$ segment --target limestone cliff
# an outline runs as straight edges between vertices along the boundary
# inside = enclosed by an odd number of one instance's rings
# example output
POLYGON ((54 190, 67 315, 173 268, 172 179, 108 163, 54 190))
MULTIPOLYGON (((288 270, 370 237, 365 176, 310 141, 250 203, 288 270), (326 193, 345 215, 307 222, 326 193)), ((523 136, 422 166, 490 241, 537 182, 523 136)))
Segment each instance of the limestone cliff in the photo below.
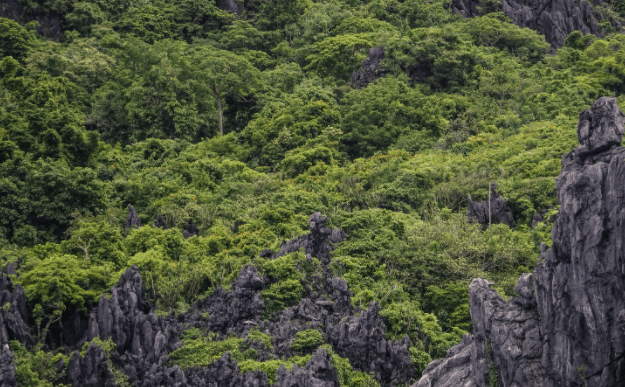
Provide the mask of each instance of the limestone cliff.
MULTIPOLYGON (((582 1, 570 0, 502 0, 500 10, 517 25, 535 30, 545 37, 546 41, 556 48, 562 47, 566 36, 576 30, 586 34, 590 33, 602 37, 605 33, 605 25, 599 26, 603 22, 609 22, 613 28, 618 30, 622 27, 622 23, 601 7, 609 2, 602 0, 582 1)), ((479 16, 484 10, 481 6, 482 0, 452 0, 452 10, 465 17, 479 16)))
POLYGON ((515 289, 519 296, 507 302, 490 287, 491 283, 482 279, 474 279, 469 288, 474 333, 449 351, 447 357, 430 364, 414 387, 467 386, 486 386, 495 381, 504 386, 620 386, 625 384, 625 300, 622 296, 625 290, 625 151, 621 144, 625 116, 620 110, 614 98, 602 97, 590 109, 581 113, 578 128, 579 147, 563 157, 561 175, 556 179, 561 208, 552 232, 553 246, 548 249, 543 245, 535 273, 522 275, 515 289))

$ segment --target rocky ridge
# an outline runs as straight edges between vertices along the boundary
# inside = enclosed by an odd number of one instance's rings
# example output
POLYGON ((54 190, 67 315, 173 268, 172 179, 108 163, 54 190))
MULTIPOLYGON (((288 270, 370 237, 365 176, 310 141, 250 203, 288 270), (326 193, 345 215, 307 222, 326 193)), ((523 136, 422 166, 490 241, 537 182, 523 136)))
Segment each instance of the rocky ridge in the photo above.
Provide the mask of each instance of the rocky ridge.
MULTIPOLYGON (((591 34, 601 37, 605 36, 605 30, 599 24, 608 21, 617 30, 622 29, 622 21, 610 18, 607 12, 600 7, 609 2, 604 0, 581 1, 567 0, 502 0, 500 10, 511 19, 513 23, 520 27, 533 29, 545 36, 546 41, 554 48, 559 48, 563 46, 565 38, 573 31, 579 31, 585 34, 591 34)), ((452 0, 451 6, 453 11, 465 17, 479 16, 482 12, 480 0, 452 0)))
MULTIPOLYGON (((217 341, 235 336, 245 338, 252 328, 271 336, 273 347, 256 346, 259 361, 289 358, 297 354, 290 348, 298 332, 313 329, 320 331, 335 353, 349 360, 354 369, 372 373, 384 387, 411 381, 414 371, 411 363, 408 338, 395 342, 385 339, 385 325, 379 314, 379 308, 374 302, 364 311, 351 305, 351 293, 345 280, 333 276, 328 266, 333 245, 347 237, 341 230, 326 227, 326 217, 317 212, 310 217, 310 233, 282 244, 280 252, 262 252, 273 259, 304 248, 307 260, 315 258, 322 262, 323 272, 307 286, 306 296, 297 305, 275 313, 267 320, 262 318, 264 303, 261 292, 271 281, 261 276, 253 265, 244 266, 230 291, 216 289, 213 294, 194 305, 188 313, 158 317, 144 295, 142 278, 136 265, 128 269, 108 295, 103 295, 86 320, 77 314, 64 321, 63 345, 73 348, 67 364, 59 363, 56 368, 65 375, 65 382, 72 386, 102 387, 118 385, 121 377, 137 387, 159 386, 254 387, 269 387, 268 376, 259 370, 243 373, 228 351, 207 367, 182 369, 170 363, 167 355, 183 346, 181 335, 185 329, 196 328, 217 335, 217 341), (98 344, 109 340, 115 345, 112 349, 98 344)), ((13 286, 10 277, 0 274, 0 300, 10 305, 0 310, 0 385, 15 386, 15 366, 7 342, 15 339, 28 346, 32 345, 27 322, 28 314, 24 292, 20 285, 13 286)), ((339 387, 338 374, 326 350, 322 347, 310 352, 311 357, 305 366, 281 366, 277 371, 275 385, 279 387, 339 387)))
POLYGON ((540 258, 534 273, 522 275, 514 290, 520 295, 507 302, 489 286, 493 283, 475 278, 469 288, 473 334, 465 337, 462 342, 448 351, 446 358, 434 361, 426 368, 421 379, 412 387, 469 386, 487 386, 494 382, 504 386, 619 386, 625 384, 625 302, 621 296, 625 288, 624 222, 625 218, 625 148, 620 146, 625 118, 614 98, 602 97, 588 110, 581 113, 578 128, 579 147, 563 157, 561 174, 556 180, 561 208, 552 232, 553 246, 548 249, 542 244, 540 258))

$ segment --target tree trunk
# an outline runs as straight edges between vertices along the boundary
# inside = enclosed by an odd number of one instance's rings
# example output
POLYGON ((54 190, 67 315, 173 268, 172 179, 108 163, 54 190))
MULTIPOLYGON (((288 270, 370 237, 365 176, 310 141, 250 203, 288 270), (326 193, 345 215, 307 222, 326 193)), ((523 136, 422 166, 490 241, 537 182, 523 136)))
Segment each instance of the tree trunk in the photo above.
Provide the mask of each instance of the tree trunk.
POLYGON ((489 223, 489 227, 491 224, 491 184, 489 180, 489 184, 488 201, 488 207, 489 223))
POLYGON ((222 102, 221 97, 217 97, 219 98, 216 98, 217 106, 218 122, 219 130, 220 135, 223 136, 223 113, 222 102))

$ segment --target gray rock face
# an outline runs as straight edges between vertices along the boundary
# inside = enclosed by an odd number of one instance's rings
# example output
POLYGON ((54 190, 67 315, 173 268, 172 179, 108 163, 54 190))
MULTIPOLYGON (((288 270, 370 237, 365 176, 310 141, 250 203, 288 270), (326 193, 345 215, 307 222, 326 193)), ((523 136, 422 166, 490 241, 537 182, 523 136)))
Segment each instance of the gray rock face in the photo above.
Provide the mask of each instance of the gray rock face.
POLYGON ((318 212, 311 215, 309 220, 310 226, 310 233, 294 239, 288 242, 283 242, 280 251, 274 254, 267 250, 263 251, 260 256, 269 256, 274 259, 299 250, 300 248, 305 250, 308 258, 313 257, 317 258, 324 264, 330 263, 330 253, 333 249, 332 244, 340 242, 345 239, 346 234, 337 228, 331 229, 325 226, 327 217, 318 212))
POLYGON ((179 336, 182 330, 182 325, 163 319, 157 318, 144 300, 143 295, 142 280, 137 266, 132 266, 120 279, 117 287, 111 288, 112 300, 105 296, 100 299, 97 309, 91 313, 83 342, 99 337, 103 340, 111 339, 116 345, 117 356, 116 361, 124 365, 124 372, 131 377, 131 383, 142 379, 149 368, 166 354, 180 347, 179 336))
MULTIPOLYGON (((551 44, 553 48, 559 48, 563 46, 565 38, 573 31, 580 31, 584 34, 592 34, 602 37, 604 33, 598 24, 603 21, 610 20, 599 10, 592 7, 608 2, 604 0, 594 0, 590 2, 569 0, 502 0, 501 10, 518 26, 533 29, 545 36, 546 41, 551 44)), ((479 16, 480 12, 479 8, 480 0, 452 0, 452 9, 456 12, 465 17, 479 16)), ((619 29, 622 27, 615 21, 611 21, 615 28, 619 29)))
POLYGON ((581 143, 577 150, 563 157, 561 175, 556 179, 561 208, 552 231, 553 248, 541 247, 541 255, 534 274, 522 274, 515 289, 519 296, 506 303, 490 286, 490 282, 476 278, 469 287, 471 315, 474 329, 473 334, 448 352, 447 357, 429 365, 415 386, 487 386, 490 379, 496 377, 502 386, 625 386, 625 299, 621 296, 625 289, 625 149, 619 145, 623 132, 623 115, 613 98, 601 98, 587 111, 580 114, 579 137, 581 143))
POLYGON ((362 68, 352 74, 352 86, 356 88, 363 88, 377 79, 385 76, 386 70, 380 65, 385 56, 385 51, 383 47, 378 48, 372 48, 370 49, 367 57, 363 63, 362 68))
POLYGON ((31 21, 37 21, 39 24, 35 31, 46 38, 58 41, 62 35, 61 26, 61 18, 58 14, 41 12, 35 8, 25 9, 24 5, 18 0, 3 0, 0 4, 0 17, 10 18, 20 23, 24 24, 31 21))
POLYGON ((128 229, 133 228, 139 228, 141 225, 141 221, 137 213, 136 209, 129 204, 128 207, 128 217, 125 223, 125 231, 127 232, 128 229))
POLYGON ((15 379, 15 365, 13 362, 13 355, 9 348, 8 344, 4 344, 0 349, 0 386, 13 387, 17 387, 17 382, 15 379))
POLYGON ((291 387, 295 386, 302 387, 340 387, 337 373, 332 364, 325 349, 319 348, 304 368, 299 368, 295 363, 289 372, 283 363, 277 371, 276 387, 291 387))
POLYGON ((509 209, 504 198, 500 197, 496 190, 497 190, 497 184, 492 182, 491 189, 490 205, 488 201, 474 202, 469 195, 468 200, 468 208, 467 215, 482 225, 489 225, 489 212, 490 214, 490 222, 493 224, 497 224, 502 223, 512 227, 514 222, 512 214, 509 209))
POLYGON ((226 352, 222 357, 214 362, 208 367, 199 369, 195 367, 184 372, 176 366, 168 368, 163 362, 154 365, 142 380, 136 383, 136 387, 168 386, 175 387, 187 387, 185 386, 201 387, 269 387, 269 385, 266 374, 259 371, 249 372, 241 374, 236 362, 230 358, 230 352, 226 352))
POLYGON ((96 387, 116 387, 114 376, 108 365, 107 358, 105 351, 97 345, 92 343, 87 349, 83 358, 78 351, 75 351, 71 357, 68 368, 67 382, 73 386, 96 387))
POLYGON ((32 346, 33 342, 30 332, 30 328, 27 324, 28 320, 28 313, 25 294, 24 290, 21 285, 14 285, 11 279, 3 274, 0 274, 0 346, 8 344, 10 340, 17 340, 24 345, 28 347, 32 346))
POLYGON ((206 298, 198 305, 198 309, 209 314, 208 324, 211 331, 223 334, 232 333, 242 333, 245 328, 243 322, 248 321, 256 324, 260 323, 261 317, 264 305, 260 292, 264 284, 264 280, 259 275, 253 266, 249 265, 243 267, 237 280, 233 285, 233 291, 229 292, 224 291, 222 288, 216 289, 213 295, 206 298))
MULTIPOLYGON (((109 364, 123 371, 136 387, 160 386, 175 387, 197 386, 216 387, 269 387, 267 375, 259 371, 242 374, 228 352, 208 367, 182 370, 167 363, 167 354, 181 347, 180 335, 183 330, 193 327, 216 333, 220 339, 233 335, 245 338, 252 327, 271 335, 273 350, 260 343, 246 341, 246 345, 257 350, 259 361, 281 358, 289 358, 296 354, 290 348, 298 332, 317 328, 340 356, 347 357, 356 369, 374 373, 384 387, 409 382, 414 372, 410 359, 408 338, 396 343, 385 339, 385 325, 378 313, 380 308, 373 302, 365 312, 351 306, 351 294, 345 280, 331 276, 331 271, 327 266, 334 245, 346 237, 342 231, 326 227, 326 217, 317 212, 310 217, 310 233, 283 244, 281 250, 274 254, 265 251, 264 256, 275 258, 303 247, 308 259, 316 258, 320 260, 324 269, 312 282, 306 284, 306 297, 296 306, 277 312, 266 322, 262 317, 264 304, 261 291, 271 284, 251 265, 244 266, 230 291, 216 289, 212 295, 194 305, 187 314, 157 318, 144 298, 141 276, 136 266, 129 268, 111 292, 113 297, 103 296, 90 315, 83 337, 76 347, 96 337, 106 340, 110 339, 117 345, 109 360, 102 349, 92 344, 84 358, 77 352, 72 356, 68 371, 68 383, 74 386, 108 386, 112 376, 104 370, 109 364)), ((279 368, 276 380, 276 386, 301 387, 338 387, 338 376, 325 350, 313 348, 314 354, 305 367, 279 368)), ((79 317, 73 326, 81 326, 79 317)))
POLYGON ((329 341, 338 354, 348 358, 353 366, 360 369, 373 372, 377 380, 383 385, 391 385, 397 382, 407 382, 412 378, 414 371, 412 367, 408 349, 411 343, 406 335, 402 341, 392 342, 384 338, 385 331, 383 320, 378 315, 380 308, 375 302, 371 302, 367 310, 362 312, 358 315, 339 319, 340 315, 336 314, 326 321, 326 334, 329 341))
POLYGON ((223 10, 233 13, 240 14, 243 10, 243 9, 237 0, 221 0, 219 3, 219 7, 223 10))
POLYGON ((619 107, 615 98, 603 97, 597 100, 590 109, 580 113, 577 129, 579 145, 576 150, 576 156, 580 157, 606 150, 615 145, 620 145, 623 137, 623 125, 625 122, 625 116, 619 107))

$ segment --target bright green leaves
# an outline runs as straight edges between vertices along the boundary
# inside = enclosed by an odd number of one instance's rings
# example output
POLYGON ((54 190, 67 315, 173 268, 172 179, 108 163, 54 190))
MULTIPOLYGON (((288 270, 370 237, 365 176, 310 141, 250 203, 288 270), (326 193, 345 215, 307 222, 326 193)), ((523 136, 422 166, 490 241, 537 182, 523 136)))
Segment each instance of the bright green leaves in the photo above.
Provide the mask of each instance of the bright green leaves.
POLYGON ((257 86, 258 70, 245 58, 224 50, 218 50, 211 47, 200 47, 192 52, 191 56, 194 67, 199 73, 198 78, 207 89, 209 94, 214 98, 217 115, 219 134, 223 136, 223 120, 224 100, 225 96, 242 97, 246 96, 257 86))
POLYGON ((19 386, 28 387, 45 387, 60 386, 60 382, 64 380, 64 372, 58 373, 56 366, 60 360, 69 361, 61 354, 54 354, 49 352, 45 352, 38 348, 30 352, 16 340, 9 341, 9 347, 15 355, 15 379, 19 386))
POLYGON ((50 326, 59 320, 64 312, 72 309, 86 311, 86 305, 96 301, 106 287, 106 285, 96 267, 90 268, 85 267, 73 256, 67 255, 63 256, 52 256, 42 261, 19 279, 24 287, 28 301, 33 307, 33 314, 37 327, 37 336, 39 344, 44 342, 50 326))
POLYGON ((534 31, 527 28, 520 28, 511 23, 511 21, 501 13, 494 13, 480 17, 468 19, 465 31, 471 35, 473 41, 476 45, 490 47, 496 47, 502 50, 506 50, 523 61, 527 61, 531 63, 535 63, 543 58, 549 52, 550 47, 543 37, 534 31))
POLYGON ((183 369, 195 366, 207 366, 219 358, 226 352, 230 352, 231 358, 238 362, 255 361, 258 355, 255 349, 250 348, 250 343, 257 341, 261 342, 269 349, 273 349, 271 342, 271 336, 255 330, 251 330, 246 338, 229 337, 223 340, 215 340, 215 335, 211 333, 205 333, 196 328, 191 328, 183 333, 182 341, 183 345, 180 349, 174 351, 168 356, 172 364, 177 365, 183 369))
POLYGON ((295 336, 295 338, 291 344, 291 349, 296 352, 310 352, 316 350, 320 345, 324 343, 324 339, 322 334, 318 330, 314 329, 308 329, 303 331, 298 332, 295 336))
POLYGON ((274 260, 259 258, 255 259, 254 263, 262 275, 270 279, 271 285, 267 287, 261 292, 265 305, 263 313, 265 317, 270 317, 273 313, 298 304, 301 299, 305 294, 304 283, 312 284, 316 277, 320 276, 321 268, 319 260, 314 258, 309 262, 301 252, 287 254, 274 260))
MULTIPOLYGON (((274 86, 276 96, 265 103, 261 110, 242 132, 241 139, 246 142, 248 150, 248 157, 251 164, 270 166, 276 166, 285 157, 285 153, 303 145, 319 136, 325 131, 332 137, 332 127, 337 125, 340 119, 340 114, 335 96, 331 89, 323 85, 319 78, 309 78, 300 83, 295 85, 300 75, 298 68, 291 66, 283 66, 271 72, 267 73, 267 77, 274 86), (276 78, 286 72, 286 77, 280 82, 276 78), (292 93, 286 93, 292 88, 292 93)), ((335 139, 328 138, 330 143, 335 139)), ((293 153, 288 156, 297 157, 293 153)))
POLYGON ((461 339, 465 331, 454 327, 449 332, 444 332, 438 322, 437 318, 433 314, 425 313, 420 310, 418 303, 414 302, 404 302, 400 303, 394 303, 383 309, 380 313, 388 322, 389 330, 386 337, 395 340, 401 340, 406 334, 410 338, 411 346, 411 353, 415 367, 423 367, 422 360, 429 358, 427 357, 435 358, 444 357, 446 349, 458 343, 461 339))
POLYGON ((428 286, 424 298, 423 310, 435 314, 441 322, 441 326, 446 330, 451 330, 454 326, 466 331, 471 331, 471 318, 469 312, 469 296, 466 283, 451 283, 441 288, 434 285, 428 286))
POLYGON ((78 256, 83 257, 84 260, 97 265, 110 264, 112 270, 116 271, 126 267, 126 255, 122 237, 119 229, 104 221, 97 222, 81 222, 76 230, 73 231, 70 239, 64 242, 66 249, 78 256))
POLYGON ((88 120, 103 132, 105 138, 126 143, 151 137, 184 139, 189 141, 211 136, 216 132, 223 133, 223 120, 226 98, 243 98, 249 95, 257 85, 257 71, 245 57, 207 46, 191 48, 184 42, 165 40, 149 45, 135 39, 128 39, 122 46, 120 63, 111 81, 98 90, 94 98, 93 113, 88 120))
POLYGON ((370 156, 380 150, 385 150, 391 146, 406 149, 412 152, 431 147, 441 131, 446 125, 450 114, 441 108, 445 106, 435 97, 426 96, 421 88, 411 88, 401 79, 387 77, 377 81, 365 88, 352 91, 345 95, 343 102, 341 128, 344 134, 341 146, 353 158, 370 156))
POLYGON ((375 39, 371 34, 365 33, 358 34, 348 34, 327 38, 313 45, 313 53, 309 55, 305 60, 309 63, 305 69, 313 71, 319 75, 331 75, 340 80, 343 80, 351 76, 351 73, 359 68, 366 57, 370 48, 374 46, 375 39))

